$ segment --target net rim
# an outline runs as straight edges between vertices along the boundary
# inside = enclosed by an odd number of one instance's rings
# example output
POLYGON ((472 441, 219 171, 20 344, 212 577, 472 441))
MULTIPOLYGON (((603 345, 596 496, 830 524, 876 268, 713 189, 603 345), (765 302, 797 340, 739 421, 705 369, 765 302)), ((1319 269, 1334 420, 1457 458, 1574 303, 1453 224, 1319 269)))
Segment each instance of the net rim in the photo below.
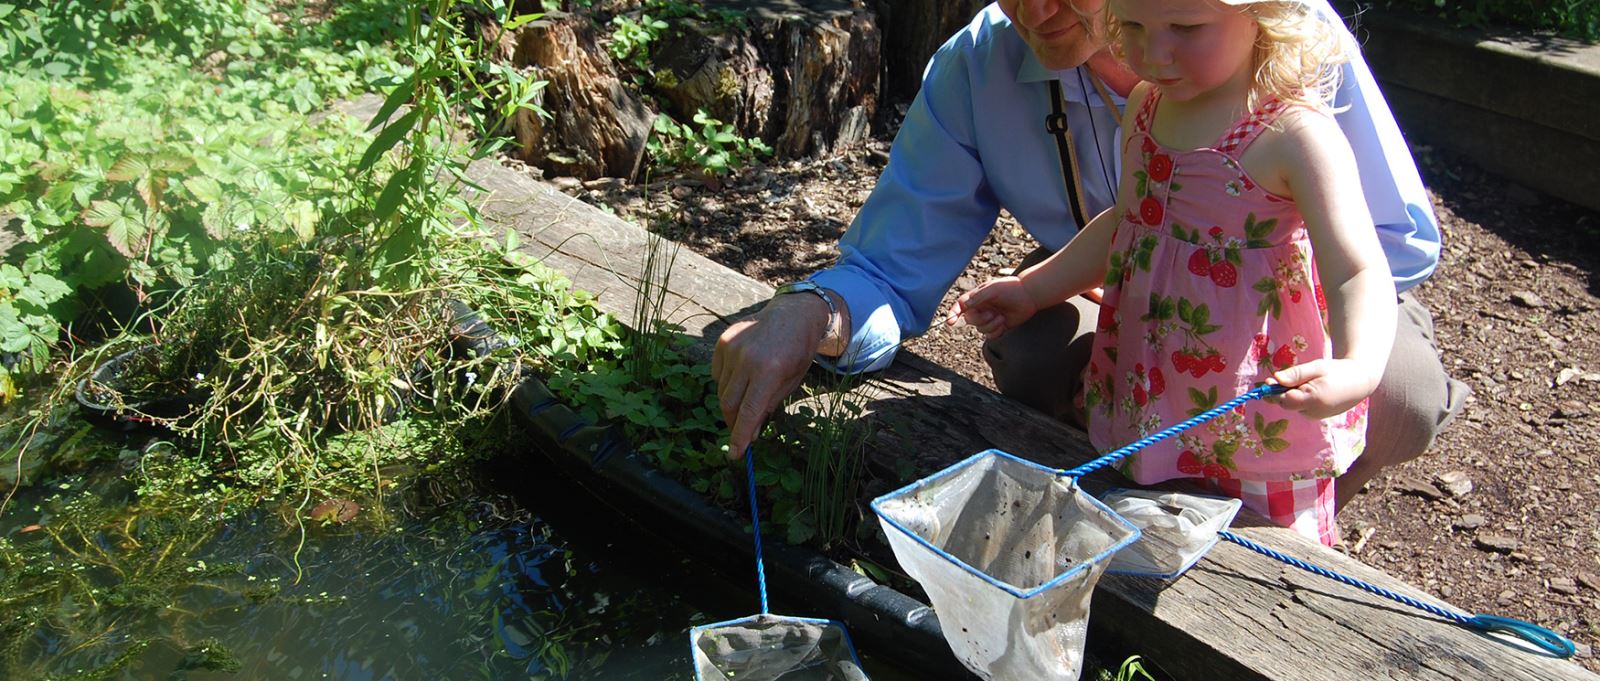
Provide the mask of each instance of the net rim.
MULTIPOLYGON (((1166 573, 1158 573, 1127 568, 1117 568, 1108 566, 1106 573, 1111 574, 1154 578, 1165 580, 1172 580, 1184 574, 1201 560, 1216 544, 1221 538, 1220 534, 1214 534, 1207 542, 1204 548, 1198 551, 1177 570, 1166 573)), ((1220 527, 1224 529, 1229 528, 1243 506, 1242 500, 1223 496, 1180 492, 1185 495, 1226 502, 1228 508, 1222 515, 1227 517, 1220 527)), ((1121 487, 1115 487, 1107 490, 1101 497, 1106 498, 1130 492, 1150 492, 1155 490, 1121 487)))
POLYGON ((1032 598, 1091 568, 1140 538, 1141 530, 1077 485, 1077 479, 1063 475, 1066 471, 1049 467, 1021 458, 998 449, 990 448, 968 457, 931 475, 874 499, 870 504, 873 511, 881 520, 937 556, 993 586, 1023 600, 1032 598), (1089 502, 1104 512, 1109 519, 1121 525, 1129 534, 1088 560, 1083 561, 1036 587, 1023 589, 997 579, 959 559, 910 530, 885 512, 881 504, 913 493, 988 457, 1004 459, 1033 469, 1068 478, 1089 502))
MULTIPOLYGON (((832 619, 777 615, 766 613, 753 615, 691 627, 689 631, 690 660, 693 661, 700 652, 697 645, 700 637, 706 631, 721 627, 753 623, 762 620, 825 625, 832 626, 839 630, 843 642, 853 664, 861 668, 859 656, 848 629, 841 621, 832 619)), ((695 681, 705 681, 696 665, 695 681)))

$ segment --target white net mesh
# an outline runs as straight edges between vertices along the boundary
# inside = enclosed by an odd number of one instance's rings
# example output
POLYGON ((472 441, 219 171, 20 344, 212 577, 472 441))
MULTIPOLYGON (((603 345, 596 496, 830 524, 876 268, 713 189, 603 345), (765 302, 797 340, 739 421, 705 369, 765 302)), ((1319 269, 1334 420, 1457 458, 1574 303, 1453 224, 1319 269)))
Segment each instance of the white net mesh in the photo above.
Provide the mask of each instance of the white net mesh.
POLYGON ((751 617, 694 629, 691 633, 691 645, 697 679, 701 681, 870 681, 861 669, 849 637, 841 626, 826 620, 765 615, 751 617))
POLYGON ((926 590, 955 656, 981 678, 1006 680, 1075 679, 1080 673, 1091 593, 1111 554, 1136 539, 1139 531, 1057 472, 992 450, 874 502, 899 564, 926 590))
POLYGON ((1243 503, 1236 499, 1163 491, 1115 489, 1104 495, 1103 500, 1112 510, 1141 529, 1141 539, 1112 558, 1110 572, 1166 577, 1176 577, 1198 561, 1218 540, 1218 532, 1230 525, 1243 503))

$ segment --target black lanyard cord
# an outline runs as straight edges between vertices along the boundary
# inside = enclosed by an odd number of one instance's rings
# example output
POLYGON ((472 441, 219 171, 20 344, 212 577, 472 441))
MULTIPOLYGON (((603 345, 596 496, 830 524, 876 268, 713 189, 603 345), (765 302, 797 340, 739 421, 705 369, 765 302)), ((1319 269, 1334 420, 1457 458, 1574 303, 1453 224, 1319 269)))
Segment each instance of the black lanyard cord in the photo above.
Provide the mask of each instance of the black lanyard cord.
POLYGON ((1052 113, 1045 117, 1045 126, 1047 131, 1056 138, 1068 198, 1072 214, 1079 228, 1086 226, 1087 221, 1081 201, 1079 187, 1079 173, 1067 117, 1064 108, 1064 99, 1061 85, 1058 79, 1052 79, 1050 83, 1052 113))

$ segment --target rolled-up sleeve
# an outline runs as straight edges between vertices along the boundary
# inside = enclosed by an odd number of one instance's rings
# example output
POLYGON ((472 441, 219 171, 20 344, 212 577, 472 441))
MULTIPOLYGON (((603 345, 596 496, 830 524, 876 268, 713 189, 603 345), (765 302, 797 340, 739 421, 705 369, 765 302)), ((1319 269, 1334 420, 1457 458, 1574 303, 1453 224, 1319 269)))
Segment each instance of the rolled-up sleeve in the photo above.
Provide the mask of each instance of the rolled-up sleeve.
POLYGON ((835 265, 814 275, 811 280, 842 295, 851 311, 851 339, 840 361, 823 363, 839 372, 873 371, 888 366, 903 339, 926 331, 944 294, 977 251, 998 216, 999 204, 985 177, 983 165, 974 143, 974 121, 970 74, 960 50, 950 49, 957 40, 968 39, 964 33, 951 41, 930 61, 921 89, 902 124, 883 175, 840 242, 840 256, 835 265))

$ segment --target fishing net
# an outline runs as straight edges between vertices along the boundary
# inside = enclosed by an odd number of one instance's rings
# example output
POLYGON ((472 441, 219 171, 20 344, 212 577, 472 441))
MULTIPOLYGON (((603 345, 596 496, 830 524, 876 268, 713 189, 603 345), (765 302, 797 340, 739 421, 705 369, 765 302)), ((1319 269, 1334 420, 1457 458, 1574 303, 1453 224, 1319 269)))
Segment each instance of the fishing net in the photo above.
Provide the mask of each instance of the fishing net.
POLYGON ((691 629, 691 641, 697 680, 709 681, 867 681, 868 677, 862 672, 847 632, 843 627, 830 620, 776 616, 764 614, 691 629))
POLYGON ((692 628, 690 632, 691 652, 697 681, 871 681, 862 670, 853 644, 842 623, 824 619, 770 615, 765 575, 752 448, 745 451, 748 496, 750 500, 761 614, 692 628))
POLYGON ((1113 557, 1107 572, 1174 578, 1196 563, 1220 538, 1218 533, 1228 527, 1242 506, 1239 499, 1208 496, 1167 491, 1115 489, 1102 496, 1102 501, 1114 512, 1141 530, 1140 540, 1113 557))
POLYGON ((1076 479, 996 450, 989 450, 872 502, 901 567, 926 590, 955 656, 971 671, 986 679, 1073 679, 1079 676, 1092 590, 1113 554, 1135 540, 1140 532, 1076 485, 1076 479))

